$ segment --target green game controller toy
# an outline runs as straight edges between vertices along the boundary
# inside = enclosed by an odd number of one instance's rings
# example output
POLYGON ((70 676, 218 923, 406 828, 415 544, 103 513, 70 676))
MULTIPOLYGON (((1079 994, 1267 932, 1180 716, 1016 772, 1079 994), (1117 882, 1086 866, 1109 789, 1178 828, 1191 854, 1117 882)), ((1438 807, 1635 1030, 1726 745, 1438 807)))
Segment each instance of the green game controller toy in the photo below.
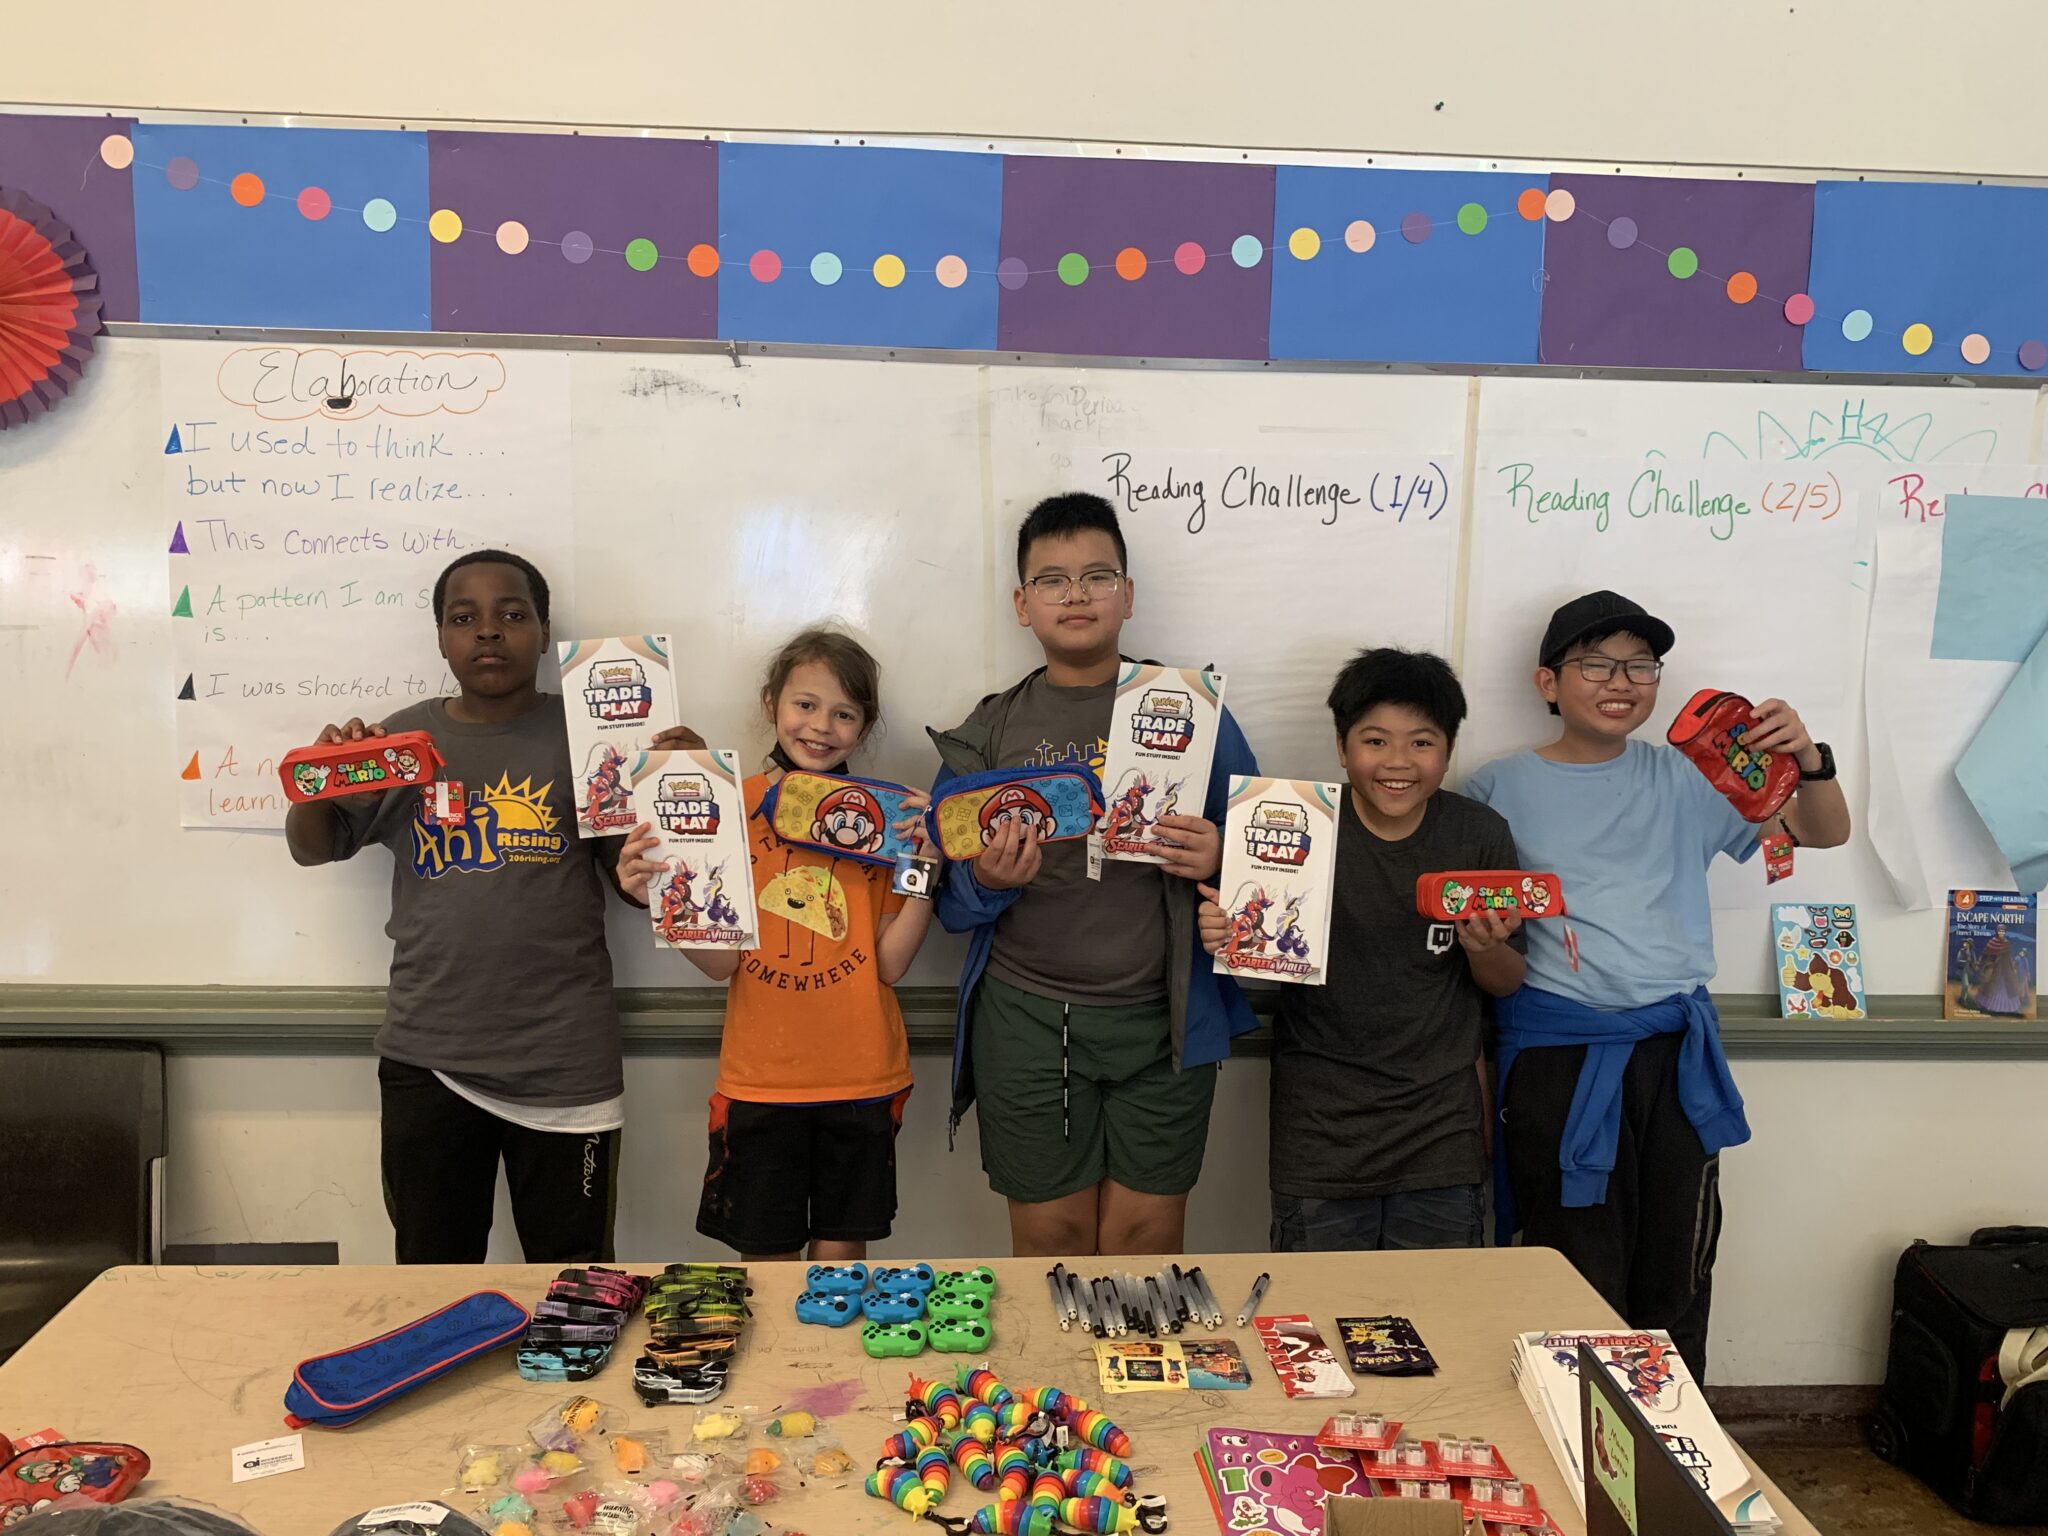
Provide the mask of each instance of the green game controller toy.
POLYGON ((978 1267, 972 1270, 946 1272, 939 1276, 932 1289, 931 1295, 950 1294, 974 1294, 986 1300, 993 1298, 996 1287, 996 1278, 987 1267, 978 1267))
POLYGON ((986 1296, 957 1290, 943 1293, 935 1291, 926 1305, 926 1316, 932 1322, 986 1322, 990 1319, 992 1304, 986 1296))
POLYGON ((864 1351, 874 1358, 913 1357, 922 1353, 927 1345, 927 1329, 923 1324, 911 1322, 889 1324, 869 1323, 862 1327, 861 1340, 864 1351))
POLYGON ((993 1331, 985 1322, 973 1320, 934 1322, 926 1330, 928 1340, 932 1348, 941 1352, 956 1353, 985 1354, 993 1343, 993 1331))

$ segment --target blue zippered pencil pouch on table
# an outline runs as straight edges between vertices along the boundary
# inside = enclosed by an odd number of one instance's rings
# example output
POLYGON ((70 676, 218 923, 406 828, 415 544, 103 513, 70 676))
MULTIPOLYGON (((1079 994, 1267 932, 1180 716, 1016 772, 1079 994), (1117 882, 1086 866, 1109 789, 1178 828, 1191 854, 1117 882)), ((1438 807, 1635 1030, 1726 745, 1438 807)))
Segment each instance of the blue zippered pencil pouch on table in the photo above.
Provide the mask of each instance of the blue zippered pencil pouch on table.
POLYGON ((501 1292, 485 1291, 471 1294, 443 1308, 375 1338, 300 1362, 285 1393, 286 1425, 295 1429, 310 1426, 339 1427, 353 1422, 466 1361, 517 1341, 531 1320, 526 1308, 501 1292))

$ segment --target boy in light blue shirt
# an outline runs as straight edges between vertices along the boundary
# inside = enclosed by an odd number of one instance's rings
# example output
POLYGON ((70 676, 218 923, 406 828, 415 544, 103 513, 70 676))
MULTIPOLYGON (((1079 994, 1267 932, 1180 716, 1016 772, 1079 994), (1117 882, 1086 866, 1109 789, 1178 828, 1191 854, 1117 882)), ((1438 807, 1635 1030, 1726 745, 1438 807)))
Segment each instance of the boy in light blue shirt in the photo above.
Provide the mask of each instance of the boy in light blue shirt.
MULTIPOLYGON (((1672 629, 1627 598, 1603 590, 1559 607, 1544 634, 1534 683, 1561 723, 1557 741, 1480 767, 1463 791, 1509 819, 1523 866, 1560 875, 1577 953, 1569 953, 1562 923, 1528 924, 1527 985, 1496 1005, 1501 1113, 1501 1238, 1520 1230, 1527 1245, 1557 1247, 1633 1327, 1668 1329, 1695 1376, 1704 1381, 1712 1267, 1720 1228, 1717 1152, 1750 1136, 1706 987, 1716 971, 1706 873, 1716 854, 1749 860, 1767 828, 1747 822, 1689 761, 1667 745, 1629 739, 1655 712, 1663 657, 1675 643, 1672 629)), ((1794 843, 1829 848, 1847 841, 1851 821, 1828 747, 1814 742, 1793 708, 1777 698, 1760 705, 1749 749, 1795 757, 1802 786, 1780 814, 1794 843)))

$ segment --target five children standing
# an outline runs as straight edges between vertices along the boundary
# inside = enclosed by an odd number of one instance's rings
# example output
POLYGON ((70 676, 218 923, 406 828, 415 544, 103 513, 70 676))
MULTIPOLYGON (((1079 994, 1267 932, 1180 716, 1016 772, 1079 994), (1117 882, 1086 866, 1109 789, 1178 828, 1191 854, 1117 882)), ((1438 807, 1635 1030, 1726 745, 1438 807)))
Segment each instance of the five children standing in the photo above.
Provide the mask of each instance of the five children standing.
MULTIPOLYGON (((1706 869, 1717 854, 1749 859, 1762 835, 1672 748, 1631 738, 1652 717, 1671 628, 1619 594, 1597 591, 1560 607, 1537 646, 1534 684, 1560 722, 1556 741, 1479 767, 1459 795, 1442 787, 1467 703, 1441 657, 1384 648, 1362 652, 1338 674, 1328 697, 1343 780, 1326 985, 1280 987, 1274 1022, 1270 1167, 1273 1248, 1290 1250, 1478 1246, 1491 1159, 1498 1236, 1559 1248, 1632 1325, 1666 1328, 1701 1375, 1720 1209, 1716 1155, 1750 1134, 1719 1040, 1706 869), (1448 925, 1417 915, 1416 878, 1439 870, 1520 868, 1560 875, 1574 933, 1487 912, 1448 925)), ((834 893, 843 924, 763 902, 757 950, 687 952, 692 965, 729 988, 698 1230, 755 1258, 854 1259, 889 1232, 896 1208, 894 1141, 912 1076, 894 989, 936 920, 969 938, 958 993, 951 1119, 980 1100, 982 1161, 1021 1254, 1181 1252, 1187 1196, 1201 1170, 1218 1065, 1257 1019, 1235 982, 1211 967, 1227 931, 1215 890, 1228 779, 1259 771, 1240 729, 1224 711, 1201 813, 1160 817, 1164 863, 1091 862, 1083 840, 1046 842, 1033 816, 1004 817, 980 857, 951 863, 932 902, 893 895, 888 869, 783 842, 756 809, 782 771, 843 772, 881 718, 879 667, 850 636, 812 628, 781 647, 759 695, 776 747, 745 790, 756 893, 796 868, 834 893)), ((392 792, 294 806, 286 830, 298 863, 328 863, 380 842, 394 850, 391 989, 379 1049, 384 1179, 401 1263, 482 1260, 500 1160, 529 1261, 610 1259, 613 1177, 624 1114, 618 1018, 604 933, 605 887, 644 906, 652 836, 577 841, 562 704, 535 681, 549 635, 546 579, 517 556, 480 550, 452 564, 433 594, 440 645, 460 690, 371 724, 328 725, 323 742, 426 728, 470 799, 467 829, 429 825, 416 795, 392 792)), ((1040 502, 1019 527, 1014 615, 1040 644, 1045 664, 933 737, 946 782, 990 769, 1101 763, 1137 585, 1114 509, 1099 497, 1070 493, 1040 502)), ((1803 778, 1781 821, 1795 843, 1835 847, 1851 830, 1831 755, 1783 700, 1768 700, 1747 746, 1796 759, 1803 778)), ((656 746, 699 744, 678 730, 656 746)))

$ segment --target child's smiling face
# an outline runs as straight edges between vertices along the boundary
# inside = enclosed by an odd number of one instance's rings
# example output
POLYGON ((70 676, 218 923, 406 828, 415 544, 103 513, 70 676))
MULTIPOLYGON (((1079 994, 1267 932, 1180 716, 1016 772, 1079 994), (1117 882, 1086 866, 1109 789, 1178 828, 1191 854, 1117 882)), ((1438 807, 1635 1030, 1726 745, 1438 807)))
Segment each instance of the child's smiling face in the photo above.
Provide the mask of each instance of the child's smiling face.
POLYGON ((1660 681, 1637 682, 1628 677, 1628 663, 1651 663, 1657 659, 1649 641, 1624 633, 1607 636, 1591 643, 1573 643, 1557 668, 1538 668, 1536 681, 1543 698, 1556 706, 1567 734, 1618 744, 1649 719, 1656 706, 1660 681), (1598 680, 1587 677, 1583 661, 1597 671, 1612 671, 1613 676, 1598 680))
POLYGON ((1367 823, 1377 832, 1409 828, 1441 785, 1448 768, 1450 746, 1446 733, 1424 713, 1410 705, 1382 703, 1361 716, 1339 740, 1340 761, 1367 823))
POLYGON ((830 664, 816 660, 801 663, 791 669, 776 700, 763 700, 781 748, 796 767, 815 772, 835 769, 843 764, 860 743, 868 726, 861 706, 852 700, 830 664))

